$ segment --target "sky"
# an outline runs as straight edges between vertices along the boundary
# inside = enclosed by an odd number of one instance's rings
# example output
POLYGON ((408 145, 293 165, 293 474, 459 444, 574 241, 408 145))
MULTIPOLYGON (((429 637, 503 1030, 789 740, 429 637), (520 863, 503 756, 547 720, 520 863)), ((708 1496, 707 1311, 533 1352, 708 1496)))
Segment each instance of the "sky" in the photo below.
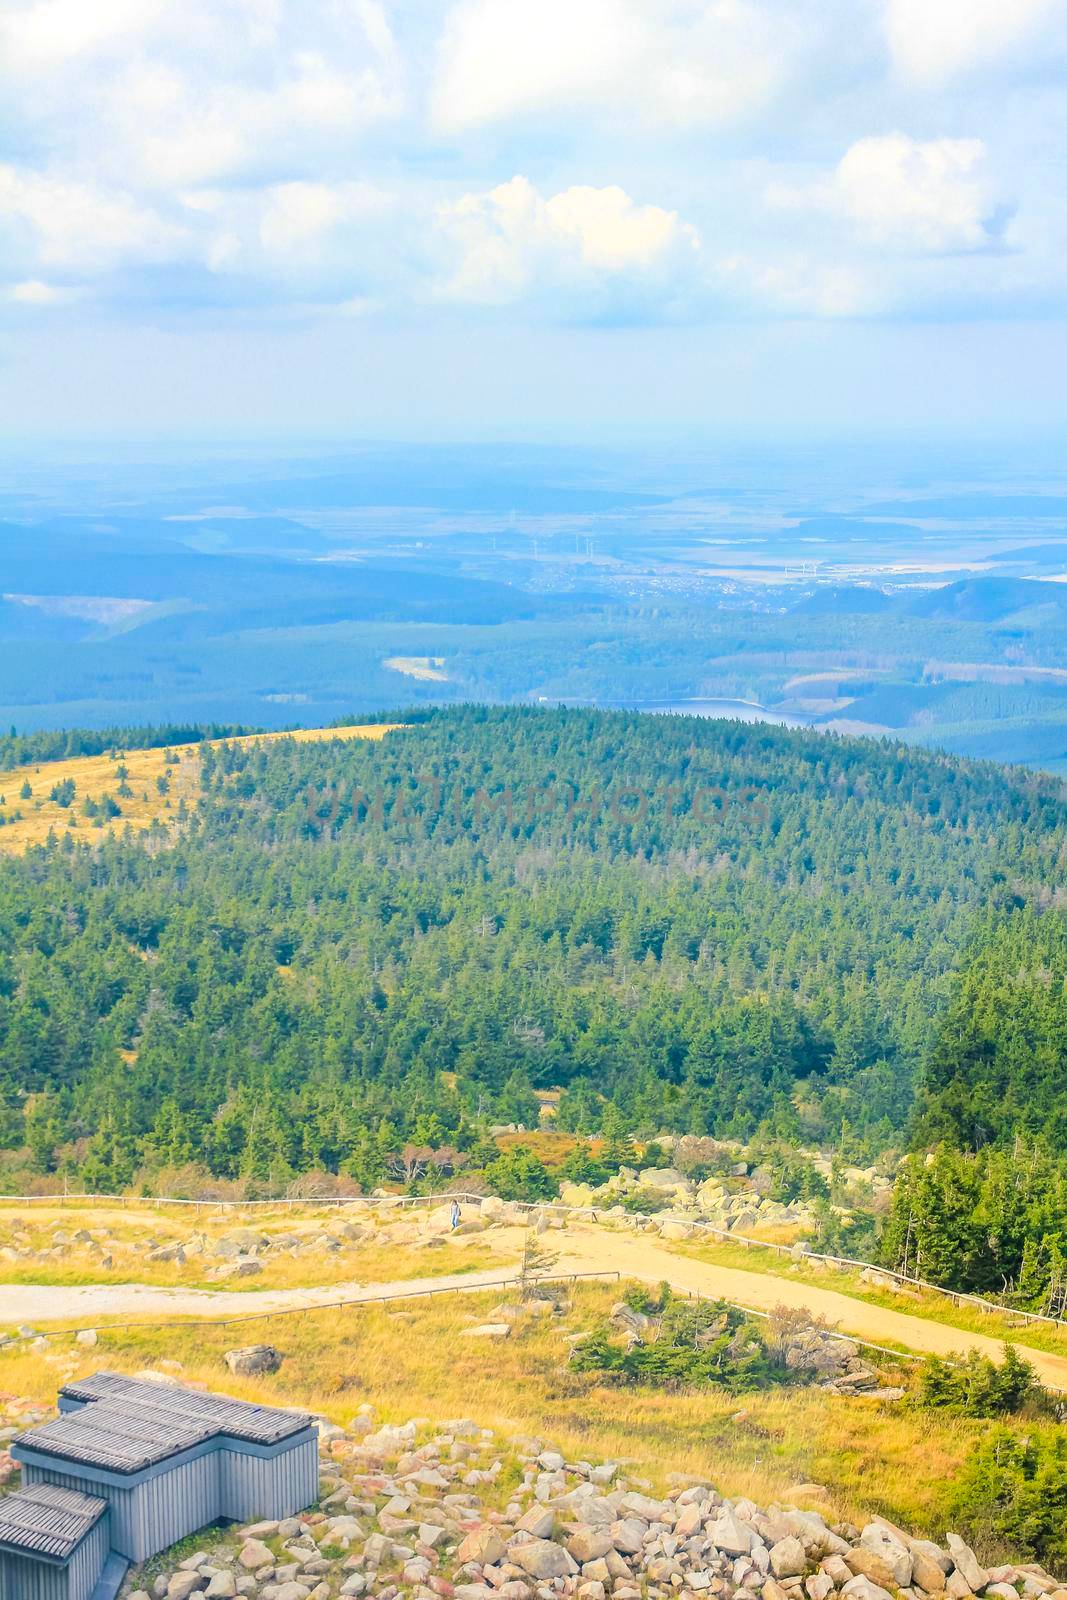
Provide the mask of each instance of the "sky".
POLYGON ((1055 432, 1067 418, 1067 0, 112 0, 5 0, 0 9, 0 424, 8 436, 265 433, 445 437, 758 428, 1055 432))

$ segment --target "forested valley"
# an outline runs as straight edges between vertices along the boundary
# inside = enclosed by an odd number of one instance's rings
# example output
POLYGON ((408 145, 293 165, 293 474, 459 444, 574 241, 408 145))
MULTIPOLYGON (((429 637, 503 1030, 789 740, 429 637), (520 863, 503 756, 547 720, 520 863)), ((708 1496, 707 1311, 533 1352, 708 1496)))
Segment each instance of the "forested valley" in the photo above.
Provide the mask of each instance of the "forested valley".
POLYGON ((335 1173, 367 1189, 396 1176, 398 1155, 409 1144, 444 1152, 436 1170, 483 1165, 499 1153, 488 1131, 499 1123, 537 1127, 541 1093, 552 1090, 557 1128, 607 1138, 615 1150, 664 1132, 824 1148, 867 1160, 910 1147, 882 1244, 887 1260, 967 1286, 1045 1292, 1066 1251, 1063 1162, 1067 1157, 1067 941, 1062 896, 1067 810, 1058 780, 877 742, 682 717, 464 707, 416 713, 381 742, 203 746, 201 803, 179 826, 82 846, 67 836, 0 865, 0 1173, 9 1192, 52 1178, 107 1191, 209 1176, 275 1193, 301 1172, 335 1173))

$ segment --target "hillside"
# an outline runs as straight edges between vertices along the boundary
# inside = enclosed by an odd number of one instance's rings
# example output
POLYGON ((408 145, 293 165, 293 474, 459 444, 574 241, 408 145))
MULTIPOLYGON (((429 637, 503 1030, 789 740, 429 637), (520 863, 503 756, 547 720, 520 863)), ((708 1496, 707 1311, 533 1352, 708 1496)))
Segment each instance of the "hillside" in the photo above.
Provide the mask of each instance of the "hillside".
MULTIPOLYGON (((200 799, 200 751, 217 740, 188 744, 178 743, 126 749, 119 742, 108 752, 21 763, 0 771, 0 852, 15 853, 46 842, 50 835, 97 838, 123 830, 172 829, 200 799)), ((231 742, 239 746, 247 742, 285 738, 301 742, 318 739, 343 740, 352 738, 379 739, 392 729, 393 724, 375 723, 320 730, 306 729, 289 734, 240 735, 231 742)))
POLYGON ((134 1175, 192 1163, 225 1179, 277 1184, 313 1168, 376 1184, 404 1143, 475 1151, 488 1123, 537 1123, 536 1089, 558 1089, 558 1126, 580 1131, 693 1133, 836 1144, 843 1136, 870 1152, 902 1142, 933 1026, 952 998, 978 924, 1023 904, 1044 915, 1060 871, 1067 808, 1055 782, 879 744, 694 719, 468 708, 436 712, 384 740, 236 741, 201 748, 199 805, 152 849, 119 837, 84 851, 71 838, 0 867, 0 1049, 6 1189, 58 1170, 86 1186, 115 1189, 134 1175))

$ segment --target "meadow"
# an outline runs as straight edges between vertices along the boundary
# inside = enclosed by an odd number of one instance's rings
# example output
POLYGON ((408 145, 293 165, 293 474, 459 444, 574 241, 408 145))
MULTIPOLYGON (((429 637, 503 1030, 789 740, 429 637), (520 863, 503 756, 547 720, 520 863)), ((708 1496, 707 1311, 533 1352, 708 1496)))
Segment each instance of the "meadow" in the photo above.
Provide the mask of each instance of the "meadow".
MULTIPOLYGON (((51 834, 71 836, 81 842, 90 842, 128 827, 140 831, 156 826, 173 827, 200 796, 200 744, 167 748, 137 749, 47 762, 0 771, 0 851, 15 854, 45 843, 51 834), (86 815, 90 806, 97 814, 86 815)), ((360 739, 377 740, 400 725, 381 723, 242 736, 230 742, 241 744, 272 742, 284 738, 302 742, 360 739)))
POLYGON ((923 1318, 961 1331, 961 1349, 965 1348, 967 1334, 978 1334, 1055 1355, 1067 1355, 1067 1322, 1061 1326, 1024 1320, 1009 1309, 987 1311, 966 1302, 909 1286, 895 1288, 864 1280, 863 1269, 838 1267, 823 1263, 788 1260, 777 1253, 726 1243, 674 1243, 670 1251, 712 1265, 730 1266, 832 1290, 867 1304, 923 1318))
POLYGON ((344 1212, 322 1208, 280 1209, 248 1216, 191 1207, 166 1212, 135 1201, 127 1207, 49 1207, 28 1209, 17 1204, 0 1208, 0 1284, 60 1287, 141 1284, 151 1287, 224 1290, 245 1293, 357 1283, 365 1284, 459 1274, 497 1267, 504 1273, 518 1258, 518 1248, 495 1237, 492 1248, 482 1239, 446 1234, 398 1239, 394 1214, 359 1219, 368 1238, 346 1238, 344 1212), (247 1234, 280 1241, 272 1250, 252 1252, 260 1270, 249 1276, 212 1276, 227 1263, 218 1246, 247 1234), (184 1260, 169 1256, 180 1247, 184 1260))
POLYGON ((800 1495, 839 1518, 879 1513, 929 1534, 943 1534, 946 1499, 954 1475, 986 1424, 869 1400, 838 1398, 816 1388, 774 1389, 737 1398, 711 1389, 673 1391, 606 1386, 596 1375, 573 1372, 568 1365, 569 1340, 604 1319, 621 1291, 614 1285, 575 1285, 562 1316, 522 1318, 506 1341, 465 1337, 466 1331, 499 1315, 499 1290, 389 1305, 314 1310, 247 1321, 239 1329, 199 1322, 103 1331, 91 1351, 55 1335, 44 1351, 16 1343, 0 1351, 0 1391, 50 1404, 61 1381, 102 1367, 129 1372, 161 1369, 184 1381, 216 1387, 249 1400, 306 1407, 345 1425, 367 1401, 387 1421, 468 1416, 504 1437, 531 1433, 576 1458, 624 1460, 658 1489, 673 1472, 705 1477, 730 1496, 748 1495, 762 1503, 800 1495), (277 1375, 232 1378, 222 1359, 226 1349, 255 1341, 272 1342, 285 1356, 277 1375))

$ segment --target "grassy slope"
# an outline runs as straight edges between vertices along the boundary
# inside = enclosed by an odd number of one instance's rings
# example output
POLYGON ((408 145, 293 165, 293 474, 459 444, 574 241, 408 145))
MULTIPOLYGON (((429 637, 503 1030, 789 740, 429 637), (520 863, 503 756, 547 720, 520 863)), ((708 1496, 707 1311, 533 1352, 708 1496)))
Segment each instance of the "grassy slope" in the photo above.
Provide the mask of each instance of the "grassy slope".
POLYGON ((577 1288, 563 1328, 556 1319, 537 1319, 504 1343, 462 1337, 463 1330, 489 1318, 499 1292, 420 1301, 394 1309, 372 1307, 265 1318, 237 1329, 177 1326, 104 1333, 96 1350, 83 1351, 58 1338, 44 1355, 15 1347, 0 1353, 0 1390, 47 1401, 68 1375, 106 1367, 133 1372, 169 1359, 182 1362, 183 1376, 252 1400, 308 1406, 345 1423, 369 1399, 387 1420, 470 1416, 503 1434, 534 1433, 577 1457, 626 1459, 660 1486, 672 1470, 706 1476, 727 1493, 770 1502, 801 1481, 825 1484, 839 1516, 878 1510, 919 1530, 942 1533, 946 1489, 982 1425, 860 1400, 843 1400, 814 1389, 780 1390, 738 1398, 712 1392, 673 1393, 610 1388, 568 1369, 566 1333, 590 1327, 611 1308, 619 1287, 590 1285, 577 1288), (266 1339, 286 1353, 278 1375, 254 1379, 232 1379, 221 1359, 227 1348, 266 1339))
MULTIPOLYGON (((132 750, 116 758, 109 755, 77 757, 0 772, 0 789, 7 817, 19 810, 22 818, 0 829, 0 852, 19 853, 44 842, 52 830, 61 835, 73 826, 74 837, 91 842, 104 834, 125 828, 146 829, 156 821, 166 824, 174 819, 181 799, 193 806, 199 797, 199 745, 175 747, 179 763, 168 767, 164 749, 132 750), (123 814, 100 829, 80 812, 85 797, 98 801, 106 794, 115 796, 121 780, 116 771, 120 764, 127 768, 132 797, 118 800, 123 814), (73 804, 66 809, 49 798, 52 788, 70 778, 78 786, 73 804), (156 782, 165 772, 170 776, 170 794, 161 796, 156 782), (19 798, 25 781, 32 787, 32 798, 19 798)), ((378 740, 398 725, 382 723, 323 729, 306 729, 287 734, 266 734, 241 737, 232 742, 242 744, 290 738, 300 741, 360 738, 378 740)))
MULTIPOLYGON (((517 1258, 517 1252, 458 1235, 439 1244, 395 1243, 389 1236, 356 1243, 341 1239, 339 1248, 298 1255, 268 1253, 261 1257, 262 1271, 252 1277, 211 1280, 206 1274, 223 1261, 211 1248, 218 1240, 243 1228, 261 1230, 269 1237, 281 1233, 297 1235, 307 1243, 327 1232, 336 1233, 346 1220, 343 1212, 305 1207, 240 1216, 185 1207, 158 1211, 135 1201, 128 1208, 0 1206, 0 1284, 62 1286, 141 1284, 158 1287, 250 1292, 356 1282, 366 1284, 478 1271, 499 1265, 505 1271, 517 1258), (58 1259, 16 1258, 3 1254, 21 1239, 36 1251, 48 1248, 55 1227, 70 1235, 82 1228, 92 1233, 97 1244, 113 1256, 109 1268, 84 1244, 70 1243, 58 1259), (150 1239, 156 1248, 186 1243, 198 1235, 208 1240, 207 1250, 189 1255, 184 1262, 146 1260, 143 1246, 150 1239)), ((382 1222, 399 1220, 386 1214, 382 1222)))
POLYGON ((871 1305, 919 1317, 961 1331, 961 1350, 966 1348, 968 1334, 978 1334, 1057 1355, 1067 1355, 1067 1323, 1062 1328, 1021 1320, 1009 1312, 986 1312, 935 1294, 911 1289, 897 1291, 864 1283, 860 1270, 791 1262, 776 1254, 739 1245, 679 1243, 670 1247, 673 1252, 715 1265, 735 1267, 835 1291, 871 1305))

